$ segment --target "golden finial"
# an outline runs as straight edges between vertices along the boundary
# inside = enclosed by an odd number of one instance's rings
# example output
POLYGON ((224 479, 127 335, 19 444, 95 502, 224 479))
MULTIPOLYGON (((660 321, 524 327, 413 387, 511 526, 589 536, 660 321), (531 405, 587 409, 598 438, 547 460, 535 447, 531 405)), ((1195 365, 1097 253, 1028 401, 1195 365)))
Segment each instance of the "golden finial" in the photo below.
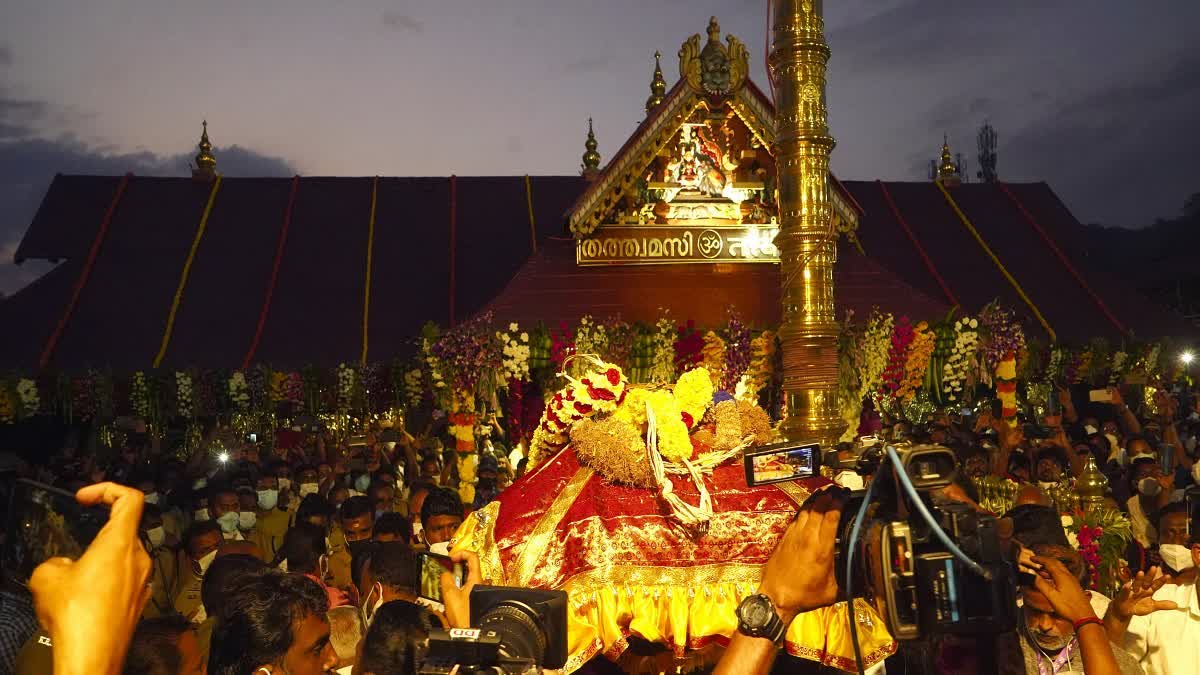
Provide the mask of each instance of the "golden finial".
POLYGON ((650 86, 652 92, 645 105, 645 111, 648 113, 654 108, 661 104, 664 99, 666 88, 666 84, 661 67, 661 52, 655 51, 655 67, 652 82, 650 86))
POLYGON ((721 29, 718 20, 716 16, 711 16, 707 31, 708 35, 709 41, 719 43, 720 39, 721 29))
POLYGON ((937 171, 937 176, 936 180, 944 184, 958 184, 960 181, 959 172, 959 168, 955 163, 948 144, 948 136, 944 136, 944 142, 941 151, 940 162, 937 171))
POLYGON ((1087 457, 1087 462, 1081 474, 1077 479, 1075 487, 1078 496, 1080 508, 1086 509, 1099 506, 1103 503, 1108 486, 1107 479, 1097 466, 1094 457, 1089 453, 1087 457))
POLYGON ((587 139, 585 142, 585 152, 582 156, 582 174, 586 177, 591 177, 598 173, 601 157, 597 150, 599 146, 594 134, 592 118, 589 118, 589 127, 587 139))
POLYGON ((216 160, 212 153, 213 146, 207 134, 207 120, 202 121, 202 135, 198 145, 199 152, 195 158, 196 167, 192 171, 194 178, 210 178, 215 177, 216 160))

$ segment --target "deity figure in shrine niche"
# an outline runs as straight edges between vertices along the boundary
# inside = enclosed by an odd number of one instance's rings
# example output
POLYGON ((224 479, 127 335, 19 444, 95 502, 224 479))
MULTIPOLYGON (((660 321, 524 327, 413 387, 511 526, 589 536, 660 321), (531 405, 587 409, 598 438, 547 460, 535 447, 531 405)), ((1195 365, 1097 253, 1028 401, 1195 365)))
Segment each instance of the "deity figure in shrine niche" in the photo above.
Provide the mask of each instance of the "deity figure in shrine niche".
POLYGON ((708 136, 706 125, 685 125, 681 130, 676 152, 666 166, 666 180, 678 183, 683 189, 697 191, 706 196, 713 197, 722 195, 728 182, 727 163, 724 151, 708 136))

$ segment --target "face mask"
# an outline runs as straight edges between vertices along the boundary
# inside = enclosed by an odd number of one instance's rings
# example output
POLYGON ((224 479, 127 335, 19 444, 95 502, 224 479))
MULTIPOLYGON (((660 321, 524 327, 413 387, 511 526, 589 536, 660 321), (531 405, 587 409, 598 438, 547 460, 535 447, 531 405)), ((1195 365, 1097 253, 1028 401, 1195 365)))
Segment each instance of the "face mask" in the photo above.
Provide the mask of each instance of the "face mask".
POLYGON ((354 488, 361 493, 365 493, 370 485, 370 477, 364 474, 355 479, 354 488))
POLYGON ((1138 493, 1148 497, 1154 497, 1161 493, 1162 489, 1162 485, 1154 477, 1147 477, 1138 482, 1138 493))
POLYGON ((202 490, 206 488, 207 484, 207 478, 199 478, 194 481, 192 486, 194 490, 202 490))
POLYGON ((232 534, 237 531, 240 517, 238 512, 232 511, 224 514, 216 519, 221 529, 224 534, 232 534))
POLYGON ((440 542, 439 543, 430 545, 429 550, 432 553, 449 556, 449 548, 450 542, 440 542))
POLYGON ((149 504, 153 504, 157 505, 159 502, 159 494, 156 492, 149 492, 144 495, 144 502, 149 504))
POLYGON ((277 478, 280 491, 286 491, 290 489, 291 485, 291 479, 284 477, 277 478))
POLYGON ((1089 436, 1093 434, 1097 433, 1098 429, 1091 425, 1084 425, 1085 434, 1089 436))
POLYGON ((299 487, 299 496, 302 498, 310 494, 316 494, 319 490, 317 483, 301 483, 299 487))
POLYGON ((210 518, 207 508, 197 509, 194 513, 194 522, 201 522, 209 520, 210 518))
POLYGON ((373 543, 368 539, 363 540, 351 541, 347 540, 347 547, 352 557, 358 557, 373 543))
POLYGON ((352 665, 341 668, 334 671, 339 675, 352 675, 353 670, 354 666, 352 665))
POLYGON ((1159 552, 1165 564, 1173 570, 1177 572, 1182 572, 1193 567, 1194 563, 1190 549, 1184 546, 1175 544, 1163 544, 1159 546, 1159 552))
POLYGON ((376 613, 383 603, 382 594, 382 584, 376 583, 369 591, 363 601, 362 610, 364 624, 368 629, 376 613), (374 601, 371 600, 372 596, 376 596, 374 601))
POLYGON ((161 526, 158 526, 146 531, 147 536, 152 548, 156 549, 162 546, 165 539, 165 529, 161 526))
POLYGON ((256 525, 256 513, 251 511, 247 511, 238 513, 238 528, 243 531, 249 531, 256 525))
POLYGON ((257 491, 258 500, 258 504, 261 509, 265 511, 269 511, 275 508, 278 502, 278 490, 272 489, 263 489, 257 491))
POLYGON ((217 553, 217 549, 214 549, 197 561, 201 575, 205 574, 207 570, 215 558, 217 553))

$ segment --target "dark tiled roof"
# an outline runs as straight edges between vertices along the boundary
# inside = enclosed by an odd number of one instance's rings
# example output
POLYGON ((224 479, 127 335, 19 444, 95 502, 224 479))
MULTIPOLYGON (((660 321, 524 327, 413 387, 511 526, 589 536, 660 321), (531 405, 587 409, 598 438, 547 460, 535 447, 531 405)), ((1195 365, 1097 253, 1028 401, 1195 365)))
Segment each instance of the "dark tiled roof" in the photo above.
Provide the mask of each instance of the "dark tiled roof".
MULTIPOLYGON (((726 306, 733 303, 752 324, 775 325, 779 316, 778 269, 766 265, 576 268, 572 242, 564 235, 564 213, 586 186, 579 176, 531 178, 539 249, 533 258, 524 177, 457 177, 455 308, 459 320, 491 306, 503 320, 574 320, 583 314, 653 321, 660 306, 705 325, 722 323, 726 306)), ((158 350, 170 305, 211 186, 184 178, 133 178, 117 209, 89 280, 49 364, 54 367, 110 366, 119 369, 149 368, 158 350)), ((373 178, 301 178, 273 299, 255 359, 283 367, 355 361, 360 355, 367 230, 373 178)), ((275 257, 292 178, 240 178, 224 180, 190 273, 163 366, 237 367, 252 342, 275 257)), ((451 181, 447 178, 379 178, 368 359, 381 361, 404 353, 424 321, 449 322, 451 181)), ((0 367, 32 367, 63 311, 119 177, 58 176, 18 249, 17 258, 65 258, 65 262, 0 305, 0 367)), ((1039 307, 1062 340, 1080 340, 1118 332, 997 185, 964 185, 950 191, 985 239, 1039 307)), ((918 319, 940 316, 949 304, 887 206, 878 182, 846 181, 845 188, 863 210, 858 236, 868 256, 842 245, 837 273, 839 312, 852 308, 861 317, 874 306, 918 319)), ((939 190, 930 183, 887 183, 887 187, 940 274, 969 312, 996 298, 1023 314, 1027 308, 947 205, 939 190)), ((1145 337, 1194 335, 1194 329, 1081 260, 1084 230, 1048 187, 1041 183, 1009 186, 1117 318, 1145 337)), ((1031 333, 1040 330, 1030 316, 1025 319, 1031 333)))

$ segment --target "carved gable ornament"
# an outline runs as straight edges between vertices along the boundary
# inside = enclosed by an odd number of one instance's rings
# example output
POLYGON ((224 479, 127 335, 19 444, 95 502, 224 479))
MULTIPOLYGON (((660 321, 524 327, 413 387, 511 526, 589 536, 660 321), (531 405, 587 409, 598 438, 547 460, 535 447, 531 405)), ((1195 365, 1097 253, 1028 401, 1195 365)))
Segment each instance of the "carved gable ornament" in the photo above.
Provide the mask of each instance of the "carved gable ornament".
POLYGON ((684 43, 679 52, 681 77, 693 91, 710 96, 726 96, 738 90, 745 84, 749 70, 749 55, 745 45, 733 35, 726 35, 727 45, 720 42, 721 29, 715 16, 710 19, 707 32, 709 41, 701 48, 701 35, 695 34, 684 43))

